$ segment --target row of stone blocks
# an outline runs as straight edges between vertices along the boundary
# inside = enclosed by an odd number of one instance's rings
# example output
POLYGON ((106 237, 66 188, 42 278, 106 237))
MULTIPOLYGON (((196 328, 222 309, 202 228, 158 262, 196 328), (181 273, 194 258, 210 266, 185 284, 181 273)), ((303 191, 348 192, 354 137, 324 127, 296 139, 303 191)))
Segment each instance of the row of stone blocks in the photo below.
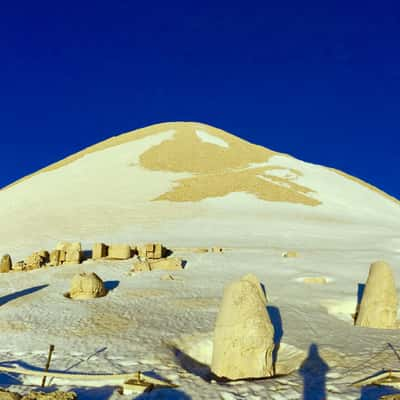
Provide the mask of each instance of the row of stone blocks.
MULTIPOLYGON (((12 270, 19 271, 23 271, 37 269, 46 266, 58 266, 64 264, 80 264, 83 260, 83 254, 82 247, 80 242, 59 242, 55 249, 50 252, 43 250, 34 253, 29 256, 23 261, 18 261, 13 265, 10 255, 4 255, 0 262, 0 273, 8 272, 12 270)), ((94 260, 103 259, 110 259, 125 260, 137 255, 144 259, 159 259, 164 258, 167 254, 167 249, 159 243, 153 243, 140 246, 131 246, 127 244, 117 244, 107 245, 103 243, 96 243, 92 249, 92 257, 94 260)))
POLYGON ((135 255, 137 255, 142 258, 151 259, 159 259, 164 258, 167 254, 167 249, 159 243, 152 243, 146 244, 142 246, 131 246, 127 244, 119 244, 107 245, 103 243, 95 243, 92 249, 92 258, 95 260, 104 258, 115 259, 128 259, 135 255))

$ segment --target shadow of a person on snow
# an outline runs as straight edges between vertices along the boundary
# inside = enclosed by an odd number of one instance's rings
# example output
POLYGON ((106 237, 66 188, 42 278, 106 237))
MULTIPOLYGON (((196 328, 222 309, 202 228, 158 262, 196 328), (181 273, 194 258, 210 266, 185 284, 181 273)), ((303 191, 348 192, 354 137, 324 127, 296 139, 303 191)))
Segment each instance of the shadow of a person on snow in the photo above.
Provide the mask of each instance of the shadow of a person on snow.
POLYGON ((322 358, 319 353, 317 344, 310 344, 309 352, 307 357, 300 366, 299 373, 303 379, 303 400, 326 400, 326 375, 329 370, 329 366, 322 358))

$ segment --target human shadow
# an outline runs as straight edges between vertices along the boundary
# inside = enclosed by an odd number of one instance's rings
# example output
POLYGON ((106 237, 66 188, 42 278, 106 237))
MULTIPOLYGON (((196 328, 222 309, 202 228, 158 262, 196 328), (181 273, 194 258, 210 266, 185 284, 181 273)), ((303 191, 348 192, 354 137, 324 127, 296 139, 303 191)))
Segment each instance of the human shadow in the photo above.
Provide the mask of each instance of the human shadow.
POLYGON ((111 281, 106 281, 105 280, 104 285, 107 291, 111 291, 115 289, 119 286, 120 282, 121 281, 115 280, 111 281))
POLYGON ((34 293, 43 289, 49 286, 48 284, 44 284, 44 285, 35 286, 33 287, 18 291, 4 296, 0 297, 0 306, 2 306, 9 302, 17 299, 24 296, 34 293))
POLYGON ((133 398, 133 399, 138 400, 158 400, 162 399, 169 400, 191 400, 192 398, 181 390, 173 389, 162 388, 158 389, 153 389, 151 392, 147 393, 140 394, 139 396, 133 398))
POLYGON ((279 308, 275 306, 271 306, 267 306, 267 311, 269 315, 272 324, 274 328, 274 339, 273 337, 274 345, 274 349, 272 354, 273 364, 274 376, 276 373, 276 366, 280 344, 284 332, 283 331, 282 320, 279 308))
POLYGON ((326 375, 329 370, 329 366, 322 358, 319 353, 317 344, 310 344, 309 352, 307 357, 300 366, 299 373, 303 379, 303 400, 326 400, 326 375))
POLYGON ((400 390, 393 387, 381 385, 368 385, 361 388, 360 396, 359 400, 376 400, 381 399, 382 396, 387 395, 391 395, 400 394, 400 390))

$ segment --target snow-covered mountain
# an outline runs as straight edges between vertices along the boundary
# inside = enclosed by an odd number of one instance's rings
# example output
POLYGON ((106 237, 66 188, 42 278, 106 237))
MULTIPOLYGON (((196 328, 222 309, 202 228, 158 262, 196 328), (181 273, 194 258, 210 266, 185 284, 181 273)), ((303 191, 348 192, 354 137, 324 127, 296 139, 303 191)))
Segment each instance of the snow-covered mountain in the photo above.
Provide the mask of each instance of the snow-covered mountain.
POLYGON ((289 240, 301 236, 314 237, 317 231, 327 238, 331 235, 340 236, 340 230, 350 226, 368 226, 377 231, 385 232, 400 227, 400 205, 398 201, 373 186, 337 170, 304 162, 282 153, 278 153, 250 143, 219 129, 200 123, 177 122, 154 125, 116 136, 88 148, 20 180, 0 191, 0 253, 47 247, 62 239, 81 240, 88 243, 99 240, 128 241, 162 240, 176 244, 190 244, 206 245, 218 242, 224 245, 233 245, 243 238, 253 238, 255 246, 271 241, 275 234, 287 236, 289 240))

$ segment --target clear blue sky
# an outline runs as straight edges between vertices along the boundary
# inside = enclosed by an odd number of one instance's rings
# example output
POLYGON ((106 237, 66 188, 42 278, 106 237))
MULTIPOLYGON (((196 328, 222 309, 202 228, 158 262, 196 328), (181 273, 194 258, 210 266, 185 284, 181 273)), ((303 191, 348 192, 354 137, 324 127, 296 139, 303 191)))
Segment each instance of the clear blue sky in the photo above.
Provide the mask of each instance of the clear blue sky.
POLYGON ((0 105, 1 127, 0 187, 83 148, 110 136, 157 122, 183 120, 205 122, 277 151, 289 153, 303 160, 335 167, 357 176, 400 198, 400 9, 396 1, 245 1, 104 1, 28 1, 3 2, 0 12, 0 105))

